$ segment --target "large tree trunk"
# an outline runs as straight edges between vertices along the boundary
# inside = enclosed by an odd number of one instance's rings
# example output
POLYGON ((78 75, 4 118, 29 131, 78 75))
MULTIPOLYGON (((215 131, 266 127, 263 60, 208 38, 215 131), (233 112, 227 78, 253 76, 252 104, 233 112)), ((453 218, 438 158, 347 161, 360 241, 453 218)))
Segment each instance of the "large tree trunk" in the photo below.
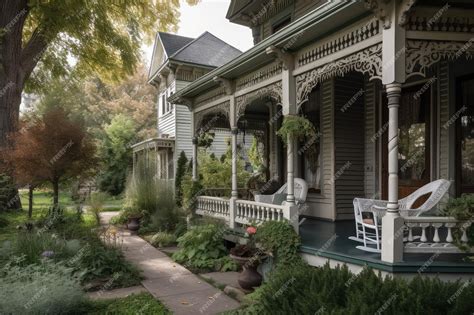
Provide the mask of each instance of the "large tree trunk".
POLYGON ((32 218, 33 206, 33 196, 34 186, 30 184, 28 188, 29 188, 28 201, 29 199, 28 212, 28 218, 30 219, 32 218))
POLYGON ((52 184, 53 184, 53 206, 56 211, 58 209, 59 201, 59 180, 55 179, 52 184))
MULTIPOLYGON (((41 55, 48 43, 45 37, 38 31, 34 31, 29 40, 25 44, 23 41, 23 28, 27 17, 30 11, 28 4, 28 0, 2 0, 0 3, 0 106, 0 150, 9 146, 8 139, 8 135, 13 132, 17 131, 19 119, 19 112, 21 101, 22 92, 26 81, 30 76, 39 60, 41 55)), ((21 208, 21 203, 19 199, 15 204, 11 205, 12 208, 21 208)))

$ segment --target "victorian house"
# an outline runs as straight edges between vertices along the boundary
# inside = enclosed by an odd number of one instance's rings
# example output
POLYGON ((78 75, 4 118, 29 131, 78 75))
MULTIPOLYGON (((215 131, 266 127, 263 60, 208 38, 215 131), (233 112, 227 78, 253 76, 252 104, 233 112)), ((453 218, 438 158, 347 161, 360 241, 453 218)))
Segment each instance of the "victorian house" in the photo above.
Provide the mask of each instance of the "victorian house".
MULTIPOLYGON (((152 66, 150 80, 162 86, 170 108, 190 109, 191 114, 185 118, 193 138, 214 122, 230 130, 234 149, 238 145, 242 121, 252 121, 263 145, 270 177, 287 184, 286 202, 280 205, 246 200, 238 193, 237 174, 234 167, 231 198, 199 196, 196 208, 198 214, 221 218, 238 234, 243 225, 256 221, 289 219, 300 234, 303 242, 302 255, 312 265, 344 263, 357 271, 367 264, 386 273, 412 275, 434 254, 439 255, 423 272, 447 277, 474 276, 474 264, 463 261, 463 254, 452 243, 452 232, 464 233, 471 223, 439 215, 435 206, 429 215, 408 217, 402 215, 397 202, 424 185, 439 179, 451 180, 449 196, 474 192, 474 60, 474 5, 473 1, 401 0, 334 1, 274 0, 265 1, 232 0, 226 17, 232 22, 252 28, 255 46, 244 53, 225 54, 213 68, 163 57, 152 66), (380 226, 381 252, 373 253, 359 250, 349 237, 357 232, 354 223, 354 197, 389 200, 380 226), (285 117, 305 116, 317 129, 316 148, 311 155, 305 154, 305 144, 289 135, 285 145, 276 134, 285 117), (296 204, 294 178, 303 178, 309 187, 304 206, 296 204), (177 86, 172 95, 164 88, 172 83, 177 86)), ((197 141, 189 137, 181 142, 193 155, 193 176, 198 180, 197 141)), ((161 128, 162 133, 174 134, 161 128)))
MULTIPOLYGON (((190 38, 168 33, 158 32, 156 36, 149 73, 149 83, 157 87, 158 92, 156 105, 157 121, 157 137, 149 139, 133 145, 134 171, 141 162, 156 168, 156 178, 173 181, 176 168, 176 162, 181 152, 185 153, 189 160, 192 156, 192 145, 191 112, 187 107, 179 104, 173 104, 168 101, 168 97, 185 87, 190 83, 239 56, 242 52, 221 40, 207 31, 197 38, 190 38)), ((212 130, 213 141, 209 150, 219 157, 226 152, 228 139, 230 139, 230 131, 214 123, 212 130)), ((246 142, 242 136, 240 142, 246 142)))

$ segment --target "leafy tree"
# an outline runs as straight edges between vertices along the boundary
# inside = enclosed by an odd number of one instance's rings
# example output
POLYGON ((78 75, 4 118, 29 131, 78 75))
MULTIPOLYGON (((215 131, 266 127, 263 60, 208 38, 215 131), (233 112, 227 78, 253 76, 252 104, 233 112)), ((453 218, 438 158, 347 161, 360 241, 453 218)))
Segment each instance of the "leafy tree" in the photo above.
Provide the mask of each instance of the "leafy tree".
POLYGON ((181 185, 186 172, 187 164, 188 160, 184 151, 181 151, 180 155, 177 161, 177 164, 175 180, 175 196, 177 205, 180 206, 182 205, 183 192, 182 191, 181 185))
MULTIPOLYGON (((44 82, 52 78, 66 75, 72 68, 70 60, 75 59, 74 72, 78 75, 96 73, 110 80, 118 79, 132 73, 135 66, 140 57, 140 46, 143 39, 150 41, 157 30, 165 31, 177 28, 179 0, 163 1, 148 1, 144 0, 128 1, 104 0, 100 1, 82 0, 69 1, 59 0, 2 0, 0 4, 0 88, 2 92, 0 98, 0 117, 9 117, 0 121, 0 147, 5 145, 8 133, 16 131, 19 121, 19 109, 21 101, 21 94, 27 83, 29 91, 44 88, 44 82)), ((195 4, 198 0, 187 0, 188 3, 195 4)))
POLYGON ((11 150, 4 150, 3 156, 9 166, 13 168, 13 173, 23 181, 28 181, 32 184, 44 181, 50 182, 53 187, 53 206, 58 207, 59 186, 60 182, 69 179, 80 176, 87 176, 89 171, 95 166, 97 160, 95 156, 95 147, 85 130, 82 123, 71 120, 63 109, 55 108, 38 117, 33 118, 27 127, 12 135, 13 146, 11 150))
POLYGON ((105 126, 105 137, 101 144, 101 149, 100 156, 103 166, 103 170, 99 179, 99 186, 102 191, 105 191, 113 195, 117 195, 124 191, 128 168, 132 161, 131 147, 130 146, 135 140, 135 126, 133 121, 125 115, 119 114, 113 118, 110 124, 105 126))

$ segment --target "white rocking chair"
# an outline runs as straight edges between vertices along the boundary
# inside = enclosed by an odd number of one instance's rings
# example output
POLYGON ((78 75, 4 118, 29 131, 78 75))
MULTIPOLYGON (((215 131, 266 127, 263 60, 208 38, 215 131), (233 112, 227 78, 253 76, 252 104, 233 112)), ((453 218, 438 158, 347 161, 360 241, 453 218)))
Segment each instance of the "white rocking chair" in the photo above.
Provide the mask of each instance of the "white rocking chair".
MULTIPOLYGON (((354 206, 354 210, 356 231, 356 235, 348 238, 358 242, 364 243, 364 246, 357 246, 356 248, 366 251, 380 253, 381 249, 381 218, 385 215, 387 207, 388 201, 360 198, 355 198, 353 202, 354 206), (364 213, 369 213, 372 218, 364 218, 364 213), (375 245, 375 247, 370 247, 367 245, 375 245)), ((423 186, 411 194, 404 198, 400 199, 398 203, 401 216, 405 217, 414 216, 419 216, 423 213, 432 209, 438 204, 449 189, 451 182, 444 179, 439 179, 423 186), (421 197, 430 193, 429 198, 420 206, 416 209, 412 209, 413 204, 421 197)))
MULTIPOLYGON (((297 205, 301 205, 301 204, 305 203, 307 195, 308 190, 308 186, 305 180, 300 178, 294 178, 294 189, 295 201, 297 205)), ((285 183, 278 191, 271 195, 255 195, 255 201, 257 202, 273 204, 279 204, 281 200, 277 200, 279 196, 287 193, 287 183, 285 183)))

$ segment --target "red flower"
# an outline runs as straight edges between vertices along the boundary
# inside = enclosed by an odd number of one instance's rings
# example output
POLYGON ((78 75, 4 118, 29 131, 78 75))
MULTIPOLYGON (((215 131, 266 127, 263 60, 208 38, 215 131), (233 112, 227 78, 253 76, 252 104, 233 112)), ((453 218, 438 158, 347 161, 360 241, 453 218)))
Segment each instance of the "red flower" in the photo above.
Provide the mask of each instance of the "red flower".
POLYGON ((247 226, 246 232, 250 235, 252 235, 256 233, 257 231, 256 227, 250 226, 248 228, 247 226))

